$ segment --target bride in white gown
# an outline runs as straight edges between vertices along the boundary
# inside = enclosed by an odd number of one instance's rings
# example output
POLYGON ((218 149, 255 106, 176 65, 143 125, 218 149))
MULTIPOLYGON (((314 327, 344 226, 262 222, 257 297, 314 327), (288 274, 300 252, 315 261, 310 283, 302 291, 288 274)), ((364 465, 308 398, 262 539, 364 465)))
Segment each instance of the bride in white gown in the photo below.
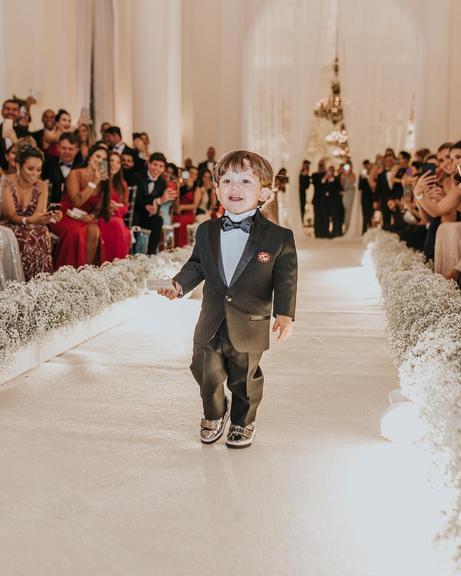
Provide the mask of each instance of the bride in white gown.
POLYGON ((3 290, 9 282, 14 281, 24 282, 24 274, 17 240, 12 230, 6 227, 1 225, 2 205, 2 194, 3 190, 4 176, 0 177, 0 290, 3 290))

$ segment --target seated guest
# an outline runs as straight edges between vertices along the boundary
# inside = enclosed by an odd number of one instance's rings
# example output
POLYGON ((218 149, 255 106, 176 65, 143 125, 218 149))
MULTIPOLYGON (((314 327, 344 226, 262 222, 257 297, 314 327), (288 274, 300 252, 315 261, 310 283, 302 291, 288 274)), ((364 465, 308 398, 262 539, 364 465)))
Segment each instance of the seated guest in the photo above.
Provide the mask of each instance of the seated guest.
POLYGON ((111 126, 105 130, 104 137, 105 141, 107 140, 110 149, 116 152, 120 155, 124 153, 129 153, 135 155, 135 149, 131 148, 122 140, 122 136, 120 128, 116 126, 111 126))
POLYGON ((128 186, 134 186, 136 182, 136 175, 138 171, 135 164, 135 160, 132 155, 128 153, 125 153, 121 155, 122 170, 123 172, 123 177, 128 186))
POLYGON ((83 165, 87 161, 89 150, 92 145, 90 128, 88 124, 83 123, 78 126, 76 133, 78 138, 78 142, 79 150, 77 154, 76 160, 76 164, 83 165))
MULTIPOLYGON (((1 248, 0 253, 0 290, 5 289, 8 283, 12 281, 24 282, 25 279, 18 242, 14 233, 11 229, 6 226, 0 224, 0 244, 1 248)), ((2 195, 3 185, 7 178, 5 174, 0 179, 0 223, 3 219, 2 206, 2 195)))
POLYGON ((42 115, 42 120, 43 128, 37 131, 32 133, 32 135, 36 142, 38 147, 42 150, 44 150, 44 134, 45 130, 49 131, 53 131, 55 126, 55 122, 56 114, 52 109, 46 109, 42 115))
POLYGON ((101 237, 98 221, 100 217, 109 220, 111 199, 107 180, 109 176, 107 166, 108 153, 105 147, 95 145, 89 152, 88 166, 72 170, 67 178, 65 195, 61 205, 64 215, 59 223, 50 225, 51 229, 59 238, 55 267, 57 269, 65 265, 70 265, 77 268, 86 264, 99 264, 105 261, 104 246, 100 243, 101 237), (77 208, 85 214, 71 213, 73 208, 77 208))
POLYGON ((138 173, 134 182, 137 187, 137 191, 134 216, 134 224, 143 228, 151 231, 148 248, 148 254, 155 254, 158 246, 162 231, 163 220, 159 212, 159 208, 163 202, 168 202, 176 199, 177 193, 171 190, 167 190, 167 184, 165 180, 162 176, 165 170, 167 162, 165 157, 162 153, 156 152, 150 156, 146 169, 138 173))
POLYGON ((194 202, 196 205, 195 207, 196 221, 200 223, 211 218, 212 212, 217 210, 218 205, 216 192, 214 186, 211 172, 209 170, 205 170, 200 176, 200 172, 197 180, 198 184, 195 194, 194 202))
POLYGON ((45 183, 40 179, 43 161, 43 153, 37 148, 29 146, 18 147, 16 160, 19 168, 18 174, 12 174, 6 178, 3 188, 3 215, 6 219, 6 225, 10 227, 18 240, 25 277, 27 281, 37 274, 43 272, 52 272, 51 245, 50 235, 47 224, 61 220, 62 212, 47 212, 48 189, 45 183))
POLYGON ((458 264, 461 259, 459 235, 461 226, 459 222, 461 207, 461 197, 460 176, 458 170, 461 165, 461 140, 451 146, 450 151, 451 164, 446 169, 452 172, 448 186, 443 180, 443 187, 437 185, 438 176, 427 172, 418 180, 414 190, 414 196, 419 206, 434 219, 440 218, 444 219, 437 229, 435 241, 434 270, 449 279, 459 280, 458 264))
POLYGON ((180 188, 180 193, 179 197, 176 201, 175 213, 173 217, 173 222, 181 224, 177 231, 176 244, 179 248, 188 244, 187 229, 187 225, 195 223, 195 212, 200 202, 201 195, 196 194, 197 190, 196 184, 198 175, 198 169, 195 167, 190 167, 188 171, 189 175, 185 183, 180 188))
POLYGON ((6 153, 6 165, 5 169, 1 170, 4 175, 12 174, 16 174, 17 170, 16 156, 17 144, 15 144, 10 146, 6 153))
POLYGON ((149 139, 147 133, 143 132, 141 133, 133 133, 133 146, 135 153, 134 160, 138 169, 138 171, 143 169, 147 162, 150 155, 149 148, 149 139))
POLYGON ((48 180, 51 185, 51 192, 50 201, 54 203, 60 203, 62 199, 63 191, 65 187, 66 180, 72 169, 78 165, 77 161, 78 145, 78 136, 72 132, 65 132, 59 137, 58 152, 58 156, 46 156, 43 167, 42 176, 43 180, 48 180))
POLYGON ((6 151, 10 149, 12 145, 16 143, 18 137, 16 128, 15 127, 20 114, 20 107, 18 102, 12 98, 4 101, 1 112, 2 118, 2 122, 0 125, 0 168, 5 169, 7 168, 6 155, 6 151))
POLYGON ((70 114, 61 108, 56 115, 54 127, 50 130, 45 128, 43 132, 43 136, 42 140, 43 144, 43 149, 46 155, 58 157, 59 155, 59 138, 64 133, 72 131, 72 122, 70 114))
POLYGON ((128 210, 128 188, 126 183, 123 178, 121 166, 121 160, 118 153, 113 151, 109 153, 109 178, 108 183, 111 196, 110 209, 110 218, 106 220, 102 216, 98 220, 98 224, 105 253, 105 260, 112 261, 116 258, 124 259, 128 254, 131 246, 131 234, 124 221, 124 217, 128 210))

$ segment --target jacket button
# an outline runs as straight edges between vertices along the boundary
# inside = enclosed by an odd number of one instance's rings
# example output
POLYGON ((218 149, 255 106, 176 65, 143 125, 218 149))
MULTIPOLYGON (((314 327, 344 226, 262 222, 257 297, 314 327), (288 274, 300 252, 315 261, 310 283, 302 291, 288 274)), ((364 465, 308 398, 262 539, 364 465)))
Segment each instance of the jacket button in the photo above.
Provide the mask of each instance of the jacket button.
POLYGON ((232 295, 230 294, 226 294, 225 298, 227 302, 231 302, 232 300, 232 295))

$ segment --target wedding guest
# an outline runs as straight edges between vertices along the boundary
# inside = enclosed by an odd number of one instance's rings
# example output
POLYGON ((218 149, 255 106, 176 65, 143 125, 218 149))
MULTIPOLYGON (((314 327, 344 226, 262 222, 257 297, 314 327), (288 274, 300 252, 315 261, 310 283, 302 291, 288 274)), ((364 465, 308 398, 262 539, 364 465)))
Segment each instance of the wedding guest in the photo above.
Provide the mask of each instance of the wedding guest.
POLYGON ((132 155, 128 153, 121 154, 121 160, 123 173, 123 177, 128 186, 134 186, 136 183, 136 175, 138 171, 135 164, 135 160, 132 155))
POLYGON ((394 165, 392 172, 392 191, 395 198, 401 198, 403 195, 403 179, 406 173, 411 173, 410 165, 411 155, 405 151, 401 151, 398 158, 398 164, 394 165))
POLYGON ((188 178, 190 169, 193 167, 193 163, 191 158, 186 158, 184 161, 184 165, 181 171, 182 173, 182 177, 184 180, 188 178))
POLYGON ((16 154, 17 148, 17 144, 15 144, 10 146, 10 147, 6 153, 6 159, 7 167, 2 171, 4 175, 12 174, 16 174, 17 170, 16 154))
POLYGON ((167 189, 167 184, 165 180, 162 176, 165 170, 167 162, 166 158, 162 153, 156 152, 150 156, 146 169, 136 174, 135 184, 137 188, 134 216, 134 224, 142 228, 150 230, 148 249, 148 254, 155 254, 158 246, 162 231, 163 220, 159 213, 159 208, 163 202, 175 200, 177 193, 167 189))
POLYGON ((394 191, 394 183, 393 181, 394 175, 393 171, 395 163, 394 157, 387 153, 384 158, 384 170, 378 174, 376 183, 375 194, 375 209, 381 210, 383 221, 383 230, 389 230, 391 216, 388 205, 388 199, 399 197, 394 191))
POLYGON ((38 147, 42 150, 44 150, 44 136, 45 130, 49 131, 53 131, 55 124, 56 113, 50 109, 46 109, 42 114, 41 120, 44 128, 32 133, 38 147))
POLYGON ((339 176, 335 175, 335 170, 334 166, 329 166, 322 179, 324 186, 329 221, 328 226, 329 237, 333 238, 342 235, 344 208, 342 202, 341 185, 339 176), (329 226, 331 220, 331 232, 329 232, 330 224, 329 226))
MULTIPOLYGON (((24 282, 25 280, 21 257, 18 242, 14 233, 9 227, 0 224, 0 290, 4 290, 10 281, 24 282)), ((8 177, 5 173, 0 178, 0 223, 4 220, 2 209, 2 201, 3 187, 8 177)), ((15 149, 14 144, 10 149, 15 149)))
POLYGON ((122 140, 122 136, 120 128, 116 126, 111 126, 105 130, 105 140, 107 140, 110 149, 116 152, 120 155, 124 153, 129 153, 136 157, 135 149, 131 148, 122 140))
POLYGON ((318 170, 312 176, 312 181, 314 189, 313 203, 314 211, 314 232, 316 238, 324 238, 328 237, 328 211, 325 190, 325 185, 323 181, 326 171, 326 165, 325 160, 320 160, 318 164, 318 170))
POLYGON ((137 133, 133 133, 133 146, 134 152, 133 159, 135 163, 138 170, 142 170, 145 166, 147 162, 150 155, 148 142, 149 140, 146 133, 137 133), (142 134, 145 134, 147 138, 143 138, 142 134))
POLYGON ((65 132, 60 135, 58 146, 58 156, 46 156, 43 166, 42 175, 43 180, 48 180, 51 186, 50 202, 54 203, 60 203, 62 199, 63 193, 67 179, 72 169, 79 165, 77 158, 79 140, 77 135, 72 132, 65 132))
POLYGON ((211 174, 217 162, 216 159, 216 152, 215 147, 211 146, 207 149, 206 156, 206 160, 198 164, 198 168, 199 174, 199 178, 200 180, 203 174, 207 169, 211 174))
POLYGON ((4 169, 7 168, 6 155, 6 151, 9 150, 12 145, 16 143, 18 137, 15 126, 20 115, 20 107, 18 102, 13 99, 8 99, 3 102, 1 113, 2 115, 2 122, 0 125, 0 168, 4 169))
POLYGON ((212 177, 212 173, 208 170, 206 170, 200 175, 200 171, 199 176, 198 185, 196 190, 195 201, 196 206, 195 211, 196 217, 196 221, 200 223, 211 218, 212 211, 216 210, 218 205, 216 193, 212 177))
POLYGON ((100 128, 100 141, 107 145, 109 147, 108 137, 106 133, 107 129, 111 127, 111 123, 107 122, 102 122, 100 128))
POLYGON ((354 172, 352 163, 350 160, 341 166, 339 174, 342 191, 342 201, 344 212, 343 220, 345 231, 347 231, 349 227, 355 193, 355 185, 357 178, 354 172))
POLYGON ((66 110, 60 109, 56 114, 54 127, 50 130, 44 128, 43 137, 43 149, 47 155, 56 157, 59 156, 59 138, 64 133, 72 131, 72 120, 70 115, 66 110))
POLYGON ((310 162, 304 159, 299 177, 299 191, 300 199, 301 219, 304 224, 305 207, 306 203, 307 191, 311 183, 310 168, 310 162))
POLYGON ((444 189, 437 186, 437 175, 426 172, 418 181, 415 187, 414 195, 417 202, 432 218, 443 217, 453 220, 441 223, 437 230, 435 242, 434 265, 435 272, 439 273, 450 279, 458 280, 460 272, 459 265, 461 258, 461 242, 460 238, 461 232, 461 222, 456 221, 461 210, 461 195, 460 178, 457 167, 461 167, 461 140, 450 147, 450 155, 453 174, 451 180, 451 186, 446 193, 444 189))
POLYGON ((187 229, 187 225, 195 223, 195 213, 200 202, 200 196, 197 192, 197 187, 198 169, 192 166, 189 170, 189 175, 185 182, 180 188, 179 198, 176 201, 175 213, 173 217, 173 222, 181 224, 177 231, 176 246, 181 247, 188 244, 187 229))
POLYGON ((108 153, 105 147, 95 145, 89 150, 88 166, 72 170, 67 178, 65 195, 61 204, 64 216, 59 223, 50 225, 51 229, 59 238, 55 267, 57 269, 65 265, 70 265, 77 268, 86 264, 99 264, 105 261, 104 246, 100 243, 101 237, 98 221, 101 216, 107 221, 110 217, 110 206, 111 198, 107 181, 109 176, 108 171, 104 165, 108 158, 108 153), (77 208, 85 214, 75 213, 74 208, 77 208))
POLYGON ((374 196, 373 192, 374 184, 371 174, 373 167, 369 160, 365 160, 363 163, 363 168, 362 173, 359 178, 359 182, 358 187, 361 194, 361 198, 362 218, 363 222, 362 229, 362 235, 372 226, 373 208, 373 200, 374 196))
POLYGON ((19 169, 18 174, 12 174, 6 178, 3 188, 3 214, 6 219, 6 225, 12 229, 18 241, 24 271, 25 279, 29 280, 37 274, 43 272, 53 272, 51 254, 51 240, 47 224, 58 221, 63 217, 61 212, 47 212, 47 204, 48 190, 46 184, 40 179, 43 161, 43 153, 37 148, 30 146, 18 147, 16 159, 19 169))
POLYGON ((110 207, 110 218, 99 217, 98 224, 105 253, 105 260, 112 261, 116 258, 122 259, 126 257, 129 253, 131 245, 131 234, 124 221, 124 217, 128 211, 128 187, 123 178, 121 160, 120 156, 117 152, 113 151, 108 155, 109 169, 109 178, 108 183, 111 196, 110 207))
POLYGON ((87 161, 89 151, 93 143, 92 142, 90 127, 87 123, 81 123, 78 127, 76 132, 78 139, 78 144, 79 150, 76 157, 76 164, 80 165, 87 161))

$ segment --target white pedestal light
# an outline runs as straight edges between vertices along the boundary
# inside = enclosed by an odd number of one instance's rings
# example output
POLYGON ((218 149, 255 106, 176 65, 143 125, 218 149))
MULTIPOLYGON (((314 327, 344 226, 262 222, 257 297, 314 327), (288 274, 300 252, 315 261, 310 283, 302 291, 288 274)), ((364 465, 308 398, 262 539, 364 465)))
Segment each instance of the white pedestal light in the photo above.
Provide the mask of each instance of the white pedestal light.
POLYGON ((381 435, 392 442, 399 443, 413 443, 421 439, 425 434, 427 430, 425 425, 421 419, 418 407, 404 396, 400 389, 394 389, 389 394, 389 401, 390 405, 386 408, 381 417, 380 424, 381 435))

